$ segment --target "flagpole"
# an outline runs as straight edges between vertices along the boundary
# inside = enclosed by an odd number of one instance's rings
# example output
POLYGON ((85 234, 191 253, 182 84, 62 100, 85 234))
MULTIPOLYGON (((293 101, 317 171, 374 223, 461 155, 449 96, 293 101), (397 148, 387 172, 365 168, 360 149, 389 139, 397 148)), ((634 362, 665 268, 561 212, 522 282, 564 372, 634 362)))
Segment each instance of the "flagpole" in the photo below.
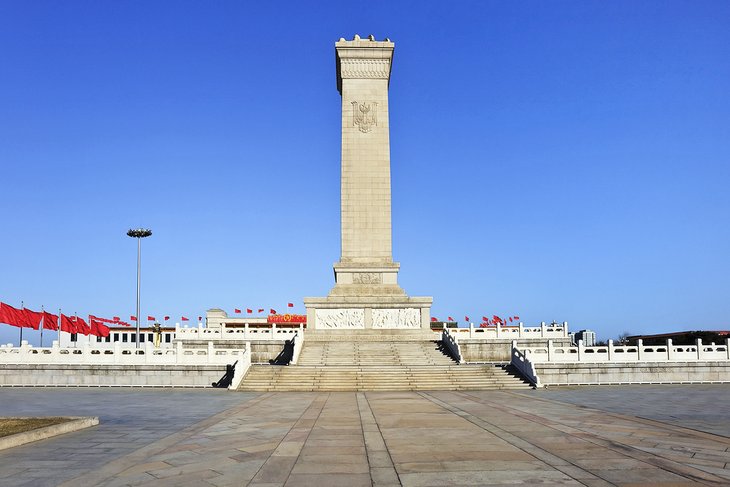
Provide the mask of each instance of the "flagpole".
POLYGON ((59 308, 58 323, 58 340, 59 348, 61 345, 61 308, 59 308))
MULTIPOLYGON (((43 338, 44 320, 41 320, 40 327, 40 348, 44 347, 43 346, 43 338)), ((42 314, 44 311, 44 307, 42 304, 42 314)))
MULTIPOLYGON (((22 343, 23 337, 23 326, 19 327, 20 332, 19 343, 19 347, 22 343)), ((21 309, 24 309, 24 301, 21 300, 21 309)))

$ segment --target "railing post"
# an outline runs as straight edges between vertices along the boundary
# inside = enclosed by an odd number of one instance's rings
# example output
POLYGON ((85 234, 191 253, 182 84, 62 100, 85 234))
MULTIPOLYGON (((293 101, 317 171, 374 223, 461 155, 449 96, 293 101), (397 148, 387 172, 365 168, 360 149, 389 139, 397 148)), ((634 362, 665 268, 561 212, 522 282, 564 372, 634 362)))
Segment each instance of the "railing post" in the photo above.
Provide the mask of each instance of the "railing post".
POLYGON ((523 338, 524 331, 524 327, 523 322, 520 321, 518 325, 518 338, 523 338))
POLYGON ((202 339, 203 337, 202 328, 202 323, 199 322, 197 326, 197 339, 202 339))
POLYGON ((546 324, 545 322, 541 322, 541 337, 543 338, 545 337, 546 329, 546 324))
POLYGON ((175 363, 178 364, 182 363, 183 353, 183 348, 182 343, 181 341, 177 341, 175 347, 175 363))
POLYGON ((730 338, 726 338, 726 343, 725 341, 726 347, 725 347, 726 349, 727 359, 730 360, 730 338))
POLYGON ((578 343, 578 362, 581 362, 584 354, 584 350, 585 348, 583 340, 579 340, 578 343))
POLYGON ((207 344, 207 362, 208 364, 212 363, 214 352, 215 354, 214 343, 210 340, 207 344))
POLYGON ((303 337, 304 331, 304 324, 302 323, 299 324, 299 329, 298 336, 303 337))
POLYGON ((563 323, 563 337, 567 338, 569 336, 568 329, 568 323, 569 322, 565 321, 563 323))
POLYGON ((244 326, 244 339, 249 339, 249 323, 245 323, 244 326))
POLYGON ((115 341, 117 342, 114 342, 114 362, 115 364, 120 362, 121 360, 121 344, 119 341, 115 341))
POLYGON ((548 362, 551 362, 553 357, 554 357, 554 353, 553 349, 554 347, 553 340, 548 340, 548 348, 547 346, 548 354, 547 352, 548 357, 547 358, 548 362))
POLYGON ((501 337, 501 327, 499 322, 497 322, 496 325, 496 337, 499 338, 501 337))
POLYGON ((469 323, 469 336, 470 338, 474 338, 474 325, 473 323, 469 323))
POLYGON ((152 359, 151 357, 153 354, 153 343, 149 341, 147 341, 146 340, 144 349, 145 357, 145 364, 150 364, 152 359))
POLYGON ((666 347, 667 349, 667 360, 670 361, 674 359, 673 340, 670 338, 668 338, 666 347))
POLYGON ((608 342, 608 357, 607 357, 609 362, 612 361, 614 353, 614 343, 612 339, 609 339, 608 342))
POLYGON ((276 323, 272 323, 271 332, 269 333, 271 333, 270 337, 271 339, 275 339, 276 332, 277 328, 276 323))
POLYGON ((637 342, 637 360, 640 361, 642 360, 643 356, 643 341, 642 339, 638 339, 637 342))
POLYGON ((702 340, 701 338, 697 338, 696 342, 697 354, 697 359, 700 360, 702 359, 702 340))

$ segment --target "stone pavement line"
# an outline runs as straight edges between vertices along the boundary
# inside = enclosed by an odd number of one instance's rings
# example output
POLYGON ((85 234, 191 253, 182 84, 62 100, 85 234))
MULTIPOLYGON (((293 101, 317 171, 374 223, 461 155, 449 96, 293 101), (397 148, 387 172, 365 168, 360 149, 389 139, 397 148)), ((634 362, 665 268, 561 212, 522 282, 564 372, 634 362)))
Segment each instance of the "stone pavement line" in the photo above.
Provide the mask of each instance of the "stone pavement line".
POLYGON ((398 474, 394 466, 391 456, 376 420, 371 409, 365 393, 359 392, 357 395, 357 401, 370 471, 371 479, 374 486, 400 486, 401 484, 398 474))
POLYGON ((68 480, 60 484, 60 487, 77 487, 81 485, 97 485, 112 478, 118 473, 142 463, 151 456, 164 451, 168 447, 213 425, 235 412, 251 407, 272 395, 271 393, 265 393, 258 397, 255 397, 207 418, 184 429, 145 446, 118 459, 107 463, 98 469, 68 480))
POLYGON ((354 392, 332 392, 325 396, 328 400, 317 417, 311 420, 311 426, 299 456, 286 482, 286 487, 315 486, 324 487, 329 486, 370 487, 372 483, 359 410, 354 392))
POLYGON ((401 482, 406 487, 473 485, 479 486, 526 485, 581 485, 581 483, 545 462, 532 456, 461 416, 414 392, 368 392, 367 396, 401 482))
MULTIPOLYGON (((688 428, 658 420, 611 412, 605 412, 594 407, 582 407, 584 414, 590 412, 599 412, 603 418, 613 418, 617 424, 630 423, 631 427, 607 431, 601 428, 589 427, 597 421, 589 418, 576 424, 572 428, 586 432, 592 436, 594 443, 619 444, 626 448, 632 448, 641 452, 646 456, 645 461, 671 471, 678 469, 690 476, 696 476, 696 469, 721 478, 727 483, 730 478, 730 473, 727 469, 727 464, 730 459, 728 448, 730 441, 727 437, 692 428, 688 428)), ((536 398, 556 407, 564 407, 564 403, 546 398, 536 398)), ((636 458, 642 454, 635 453, 636 458)))
POLYGON ((572 478, 581 484, 593 487, 602 487, 615 486, 616 484, 607 481, 576 465, 509 432, 495 425, 431 395, 431 393, 419 392, 420 395, 447 410, 485 430, 528 454, 549 465, 572 478))
POLYGON ((264 463, 248 485, 252 486, 274 484, 283 485, 288 479, 294 466, 299 458, 303 447, 310 434, 315 423, 327 401, 329 394, 320 394, 315 397, 299 418, 292 426, 268 459, 264 463))
MULTIPOLYGON (((724 485, 730 480, 730 472, 724 469, 726 464, 730 459, 730 455, 726 454, 730 439, 723 436, 650 419, 610 412, 606 412, 595 408, 583 407, 579 410, 581 415, 591 414, 600 416, 600 420, 585 418, 580 421, 572 421, 573 425, 553 422, 552 427, 572 435, 584 437, 587 441, 621 451, 630 456, 668 471, 694 479, 714 483, 718 482, 724 485), (618 424, 624 423, 629 425, 610 433, 600 426, 606 424, 606 418, 611 418, 618 424), (709 444, 720 444, 714 448, 710 448, 709 444)), ((550 399, 538 397, 534 401, 542 401, 558 408, 565 408, 565 403, 550 399)), ((505 390, 504 394, 512 395, 519 398, 523 396, 505 390)), ((462 396, 477 397, 473 394, 463 393, 462 396)), ((513 408, 522 409, 519 404, 513 408)))
MULTIPOLYGON (((565 423, 582 424, 585 420, 582 416, 598 413, 601 418, 608 416, 602 412, 587 408, 576 409, 574 405, 554 404, 564 415, 568 410, 570 419, 566 421, 551 420, 545 417, 551 412, 542 407, 543 416, 524 411, 525 405, 523 397, 520 404, 510 404, 510 408, 504 406, 505 400, 499 403, 491 401, 470 393, 457 393, 453 395, 470 402, 487 406, 490 413, 499 412, 510 415, 516 420, 538 424, 548 430, 558 431, 569 437, 582 442, 586 445, 594 445, 590 448, 600 447, 592 456, 581 455, 570 451, 562 451, 560 459, 578 468, 584 469, 581 465, 588 465, 591 472, 609 482, 622 483, 622 479, 631 473, 641 485, 648 485, 649 478, 666 479, 659 484, 664 485, 675 482, 696 483, 715 485, 727 485, 727 480, 692 467, 656 456, 637 449, 628 444, 598 437, 599 432, 609 427, 604 420, 596 423, 595 427, 587 431, 569 426, 565 423), (623 476, 619 475, 612 469, 601 468, 612 463, 616 465, 629 465, 623 476), (648 466, 656 470, 652 475, 644 475, 648 466)), ((539 439, 529 440, 535 448, 541 448, 539 439)), ((630 418, 616 416, 617 419, 630 422, 630 418)), ((496 428, 503 429, 493 423, 485 421, 496 428)), ((506 391, 501 397, 510 394, 506 391)))

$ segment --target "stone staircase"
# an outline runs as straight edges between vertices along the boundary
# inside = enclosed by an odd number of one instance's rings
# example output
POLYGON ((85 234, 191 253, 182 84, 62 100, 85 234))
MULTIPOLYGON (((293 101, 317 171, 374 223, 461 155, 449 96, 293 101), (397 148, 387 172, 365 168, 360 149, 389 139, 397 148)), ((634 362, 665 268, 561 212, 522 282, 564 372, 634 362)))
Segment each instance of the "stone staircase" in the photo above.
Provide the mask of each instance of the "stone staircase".
POLYGON ((305 340, 297 365, 282 366, 264 365, 252 365, 238 389, 244 391, 398 391, 443 390, 527 389, 531 386, 506 364, 458 365, 441 351, 439 342, 428 340, 401 341, 347 340, 343 338, 337 341, 305 340))

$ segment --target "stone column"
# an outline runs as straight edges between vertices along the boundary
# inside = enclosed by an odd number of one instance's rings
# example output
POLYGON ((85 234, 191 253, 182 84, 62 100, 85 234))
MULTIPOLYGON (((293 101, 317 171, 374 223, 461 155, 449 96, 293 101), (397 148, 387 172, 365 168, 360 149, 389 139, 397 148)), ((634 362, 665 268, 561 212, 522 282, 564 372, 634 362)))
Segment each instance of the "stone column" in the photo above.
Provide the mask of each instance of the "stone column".
POLYGON ((341 157, 341 259, 334 267, 336 284, 330 295, 406 295, 397 284, 398 263, 393 263, 392 252, 391 201, 388 90, 394 46, 389 40, 375 41, 372 37, 365 39, 356 36, 351 42, 341 39, 336 43, 337 83, 342 102, 341 121, 342 138, 341 157))

